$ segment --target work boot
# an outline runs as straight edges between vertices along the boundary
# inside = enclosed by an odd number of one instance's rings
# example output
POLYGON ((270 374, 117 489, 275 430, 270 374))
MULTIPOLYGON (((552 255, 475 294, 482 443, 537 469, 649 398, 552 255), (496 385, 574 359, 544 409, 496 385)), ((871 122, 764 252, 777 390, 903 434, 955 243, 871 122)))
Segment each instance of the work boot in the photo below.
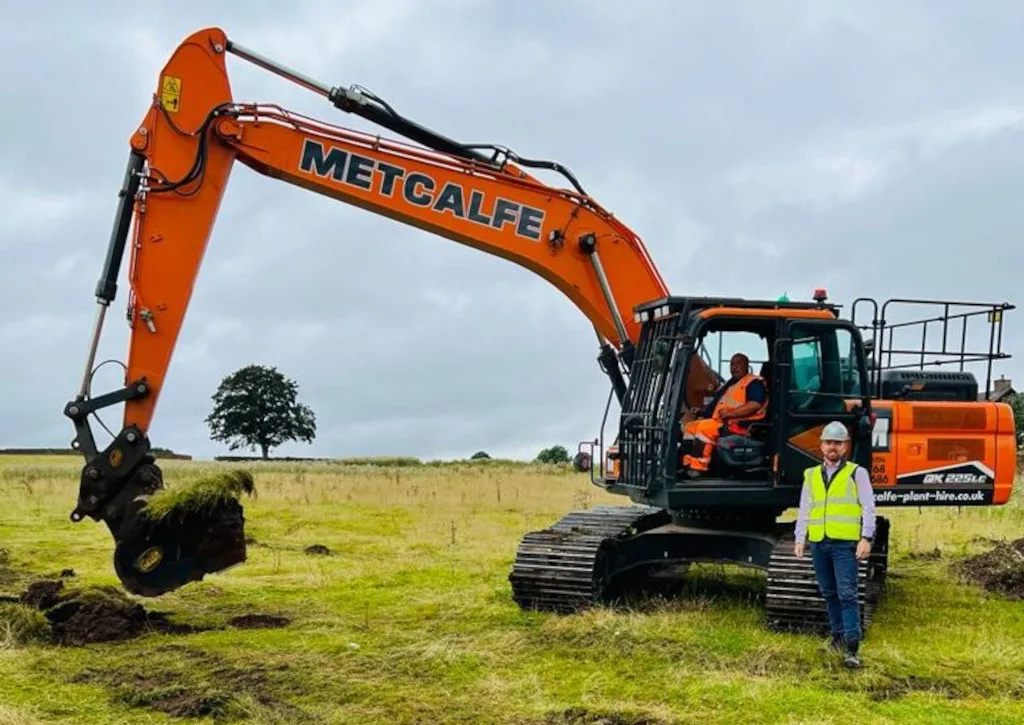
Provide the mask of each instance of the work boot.
POLYGON ((861 662, 858 655, 858 646, 855 644, 847 648, 847 652, 844 658, 844 666, 851 669, 860 668, 861 666, 861 662))
POLYGON ((841 654, 844 650, 844 640, 842 634, 832 634, 827 643, 827 650, 832 653, 841 654))
POLYGON ((685 455, 682 460, 683 465, 688 469, 687 474, 690 478, 696 478, 706 474, 709 467, 709 462, 703 459, 690 455, 685 455))

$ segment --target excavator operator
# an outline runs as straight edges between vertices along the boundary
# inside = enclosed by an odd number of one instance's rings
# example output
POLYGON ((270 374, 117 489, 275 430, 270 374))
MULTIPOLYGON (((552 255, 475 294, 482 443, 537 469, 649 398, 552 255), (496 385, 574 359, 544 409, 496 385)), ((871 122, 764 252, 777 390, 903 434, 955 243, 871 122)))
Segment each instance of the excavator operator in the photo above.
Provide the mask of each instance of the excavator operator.
MULTIPOLYGON (((761 377, 750 372, 749 358, 742 353, 735 353, 730 360, 730 379, 723 384, 703 410, 691 411, 699 416, 683 423, 684 438, 692 438, 704 444, 701 456, 687 455, 683 456, 683 464, 692 471, 707 472, 714 446, 724 429, 734 433, 744 434, 750 423, 765 419, 767 410, 767 387, 761 377)), ((694 452, 698 444, 694 442, 694 452)))

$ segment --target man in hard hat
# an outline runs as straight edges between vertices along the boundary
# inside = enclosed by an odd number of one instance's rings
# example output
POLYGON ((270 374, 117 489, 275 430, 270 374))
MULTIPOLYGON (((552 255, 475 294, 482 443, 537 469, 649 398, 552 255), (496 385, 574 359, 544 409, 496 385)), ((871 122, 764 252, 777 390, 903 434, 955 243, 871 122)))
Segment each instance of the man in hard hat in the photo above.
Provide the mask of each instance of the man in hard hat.
POLYGON ((744 353, 735 353, 730 360, 730 378, 717 392, 702 412, 703 417, 684 421, 682 427, 684 438, 695 438, 694 451, 701 450, 700 455, 684 455, 682 463, 692 471, 703 472, 708 470, 713 449, 724 428, 734 433, 744 433, 751 422, 764 419, 767 412, 767 388, 762 378, 751 373, 749 359, 744 353))
POLYGON ((795 556, 804 556, 805 540, 809 540, 818 586, 826 605, 831 634, 830 647, 840 653, 845 648, 844 664, 849 667, 860 667, 858 652, 861 639, 860 612, 858 593, 858 561, 866 559, 869 555, 876 522, 873 492, 868 472, 862 467, 847 460, 850 436, 846 427, 836 420, 826 425, 820 437, 823 463, 806 469, 795 531, 795 556))

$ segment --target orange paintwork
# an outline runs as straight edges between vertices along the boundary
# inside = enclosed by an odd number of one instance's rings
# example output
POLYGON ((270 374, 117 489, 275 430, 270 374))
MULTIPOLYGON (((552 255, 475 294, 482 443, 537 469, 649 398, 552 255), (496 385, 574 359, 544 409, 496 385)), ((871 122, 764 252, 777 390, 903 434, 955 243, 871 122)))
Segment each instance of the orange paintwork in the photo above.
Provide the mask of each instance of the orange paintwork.
POLYGON ((1004 504, 1009 500, 1016 473, 1016 451, 1012 412, 1006 404, 987 402, 942 402, 874 400, 871 404, 875 412, 888 411, 888 451, 876 449, 885 445, 885 439, 877 440, 872 463, 872 483, 877 488, 897 486, 897 477, 962 462, 976 461, 995 472, 993 504, 1004 504))
POLYGON ((699 312, 699 317, 706 318, 718 316, 763 317, 793 319, 809 319, 836 320, 835 314, 826 309, 760 309, 725 307, 712 307, 699 312))
MULTIPOLYGON (((502 170, 316 121, 271 105, 242 104, 223 109, 205 133, 205 164, 198 180, 172 192, 151 190, 137 201, 129 270, 132 328, 126 378, 148 378, 153 394, 125 404, 124 424, 149 429, 231 169, 236 160, 265 175, 279 179, 515 262, 554 284, 591 320, 599 333, 616 344, 621 343, 590 260, 577 246, 581 234, 594 233, 600 258, 629 338, 637 343, 641 326, 633 320, 634 306, 667 295, 668 290, 639 237, 589 197, 542 184, 510 164, 502 170), (333 150, 363 157, 366 161, 361 173, 339 178, 300 169, 303 147, 308 139, 322 144, 324 158, 333 150), (482 193, 483 204, 476 211, 492 217, 497 199, 538 210, 532 218, 536 239, 516 233, 515 217, 499 229, 467 219, 472 192, 482 193), (462 192, 463 217, 412 203, 402 195, 403 182, 417 172, 426 175, 408 189, 415 194, 430 191, 422 183, 427 176, 434 185, 429 198, 435 201, 443 188, 462 192), (388 194, 383 193, 380 162, 405 170, 388 194), (548 244, 553 231, 563 235, 559 244, 548 244), (369 190, 353 183, 372 178, 369 190), (143 312, 152 319, 155 333, 145 323, 143 312)), ((196 161, 204 121, 219 106, 233 101, 225 63, 226 34, 218 28, 196 31, 179 46, 161 72, 153 104, 130 143, 148 159, 151 187, 183 178, 196 161), (166 114, 160 105, 161 90, 167 77, 178 92, 166 114)))
MULTIPOLYGON (((125 404, 124 425, 134 424, 146 431, 151 420, 194 287, 195 280, 234 160, 235 150, 210 138, 203 173, 199 181, 172 191, 150 191, 136 202, 133 235, 129 247, 129 308, 132 314, 126 382, 147 377, 153 393, 125 404), (156 332, 150 332, 140 314, 151 313, 156 332)), ((195 162, 198 138, 193 135, 213 108, 232 99, 223 53, 213 46, 224 47, 227 39, 222 31, 211 30, 195 33, 181 44, 161 71, 153 104, 131 141, 132 147, 145 155, 149 166, 149 186, 157 190, 161 184, 183 179, 195 162), (159 102, 164 77, 180 78, 180 101, 175 112, 164 115, 159 102)))

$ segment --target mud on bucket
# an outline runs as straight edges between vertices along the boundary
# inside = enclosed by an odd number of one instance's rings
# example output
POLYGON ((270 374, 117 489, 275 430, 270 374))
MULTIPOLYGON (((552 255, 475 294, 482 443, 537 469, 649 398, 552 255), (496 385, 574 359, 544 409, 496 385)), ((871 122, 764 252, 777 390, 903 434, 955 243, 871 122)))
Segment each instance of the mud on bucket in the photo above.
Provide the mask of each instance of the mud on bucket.
POLYGON ((136 499, 118 532, 113 564, 117 574, 126 590, 141 596, 159 596, 194 581, 202 580, 206 574, 221 571, 246 560, 243 508, 236 499, 240 492, 253 493, 252 477, 243 471, 205 477, 180 490, 161 490, 150 496, 136 499))

